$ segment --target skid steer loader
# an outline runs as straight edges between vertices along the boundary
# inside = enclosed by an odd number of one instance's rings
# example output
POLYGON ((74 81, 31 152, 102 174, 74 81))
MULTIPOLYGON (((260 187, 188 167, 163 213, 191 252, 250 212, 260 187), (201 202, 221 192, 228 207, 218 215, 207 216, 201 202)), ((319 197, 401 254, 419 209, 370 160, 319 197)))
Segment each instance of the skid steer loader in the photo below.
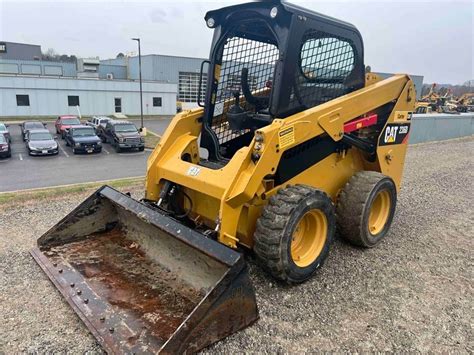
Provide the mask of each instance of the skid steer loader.
POLYGON ((373 247, 386 235, 392 220, 400 184, 415 97, 414 85, 407 75, 396 75, 384 80, 364 69, 362 36, 353 25, 287 3, 271 2, 253 2, 208 12, 205 17, 206 25, 215 30, 209 59, 201 66, 200 107, 177 114, 147 161, 146 196, 138 201, 107 186, 102 187, 38 240, 38 247, 31 253, 107 352, 132 353, 162 352, 167 353, 194 352, 249 325, 258 318, 256 298, 241 251, 252 250, 259 264, 275 278, 293 284, 305 281, 324 263, 337 227, 341 236, 358 246, 373 247))

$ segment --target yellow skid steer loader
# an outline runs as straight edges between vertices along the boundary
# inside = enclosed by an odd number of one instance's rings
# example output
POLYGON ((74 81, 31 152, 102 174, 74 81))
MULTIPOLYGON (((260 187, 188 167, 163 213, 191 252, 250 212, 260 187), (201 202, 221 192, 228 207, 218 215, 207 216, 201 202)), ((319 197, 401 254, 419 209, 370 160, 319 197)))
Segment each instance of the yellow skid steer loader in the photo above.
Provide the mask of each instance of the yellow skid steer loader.
POLYGON ((402 174, 415 96, 414 86, 408 75, 396 75, 384 80, 364 69, 362 36, 353 25, 287 3, 273 2, 253 2, 208 12, 205 17, 206 25, 215 30, 209 59, 201 68, 199 108, 177 114, 148 160, 145 199, 138 201, 107 186, 102 187, 38 240, 38 247, 31 252, 33 256, 104 348, 113 353, 194 352, 249 325, 258 318, 255 296, 242 251, 252 250, 261 266, 276 279, 292 284, 304 282, 322 265, 327 256, 337 227, 340 234, 355 245, 373 248, 387 233, 393 217, 402 174))

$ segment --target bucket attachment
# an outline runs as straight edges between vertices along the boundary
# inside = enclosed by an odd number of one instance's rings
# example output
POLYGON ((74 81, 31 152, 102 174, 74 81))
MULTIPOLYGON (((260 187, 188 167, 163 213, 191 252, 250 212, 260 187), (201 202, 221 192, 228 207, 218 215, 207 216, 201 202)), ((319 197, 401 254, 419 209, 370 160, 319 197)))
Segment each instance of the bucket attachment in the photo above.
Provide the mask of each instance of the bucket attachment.
POLYGON ((38 246, 30 253, 107 352, 114 353, 175 353, 194 352, 235 332, 250 325, 258 318, 254 289, 249 279, 247 265, 239 253, 209 238, 150 207, 105 185, 97 191, 55 226, 38 239, 38 246))

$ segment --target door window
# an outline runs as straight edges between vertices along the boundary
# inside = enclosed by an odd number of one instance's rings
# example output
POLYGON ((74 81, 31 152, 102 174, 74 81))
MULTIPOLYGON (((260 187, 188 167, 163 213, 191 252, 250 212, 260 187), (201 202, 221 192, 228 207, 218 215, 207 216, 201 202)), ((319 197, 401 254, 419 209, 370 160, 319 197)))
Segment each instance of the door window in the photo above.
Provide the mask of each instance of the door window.
POLYGON ((122 111, 122 103, 121 98, 116 98, 114 99, 115 105, 115 113, 121 113, 122 111))

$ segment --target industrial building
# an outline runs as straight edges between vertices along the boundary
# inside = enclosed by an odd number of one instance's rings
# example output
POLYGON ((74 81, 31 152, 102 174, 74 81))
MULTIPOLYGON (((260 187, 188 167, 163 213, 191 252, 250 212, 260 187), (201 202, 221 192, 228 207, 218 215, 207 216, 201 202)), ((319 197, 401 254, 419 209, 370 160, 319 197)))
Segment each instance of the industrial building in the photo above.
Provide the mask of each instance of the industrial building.
MULTIPOLYGON (((130 115, 140 115, 138 56, 101 60, 96 58, 88 59, 78 59, 76 63, 45 61, 41 60, 41 46, 4 42, 0 42, 0 117, 31 116, 53 116, 61 114, 104 115, 119 113, 130 115), (6 43, 6 53, 1 53, 1 43, 6 43)), ((143 104, 144 115, 173 115, 176 111, 176 101, 182 102, 185 109, 197 106, 201 62, 205 59, 154 54, 142 56, 143 104)), ((417 89, 417 97, 420 98, 423 76, 411 75, 417 89)), ((205 73, 202 90, 205 91, 206 77, 205 73)), ((392 75, 388 73, 378 73, 385 77, 392 75)))
POLYGON ((12 42, 6 42, 2 41, 0 44, 0 59, 28 60, 38 60, 42 57, 41 47, 40 45, 36 45, 20 43, 12 42))

